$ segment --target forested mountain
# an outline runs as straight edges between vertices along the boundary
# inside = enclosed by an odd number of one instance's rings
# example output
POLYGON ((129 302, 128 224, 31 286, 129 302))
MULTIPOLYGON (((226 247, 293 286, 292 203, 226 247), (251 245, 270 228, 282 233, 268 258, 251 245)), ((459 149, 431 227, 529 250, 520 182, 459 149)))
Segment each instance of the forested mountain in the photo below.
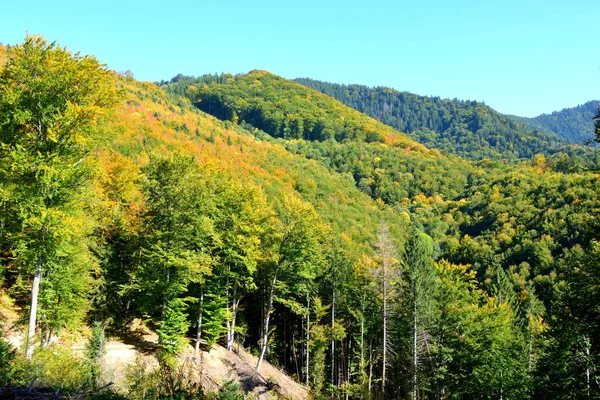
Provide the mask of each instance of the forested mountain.
POLYGON ((383 87, 372 88, 360 85, 341 85, 304 78, 294 80, 303 85, 317 90, 400 131, 405 132, 415 140, 429 147, 439 149, 449 154, 456 154, 462 157, 476 160, 486 158, 514 160, 521 158, 528 158, 538 153, 548 153, 565 142, 554 135, 549 135, 530 128, 514 121, 480 102, 443 99, 436 97, 427 97, 383 87))
MULTIPOLYGON (((330 97, 265 71, 252 71, 247 74, 235 76, 205 76, 198 78, 187 78, 178 76, 164 86, 171 93, 185 95, 200 109, 224 120, 241 123, 249 128, 266 132, 292 151, 296 152, 296 142, 300 147, 309 146, 312 141, 317 149, 336 149, 340 155, 328 154, 325 163, 330 166, 340 160, 356 159, 357 168, 340 168, 337 172, 350 173, 364 191, 386 202, 392 197, 397 200, 424 193, 428 196, 441 195, 445 198, 452 198, 461 194, 467 184, 470 167, 464 160, 429 149, 397 131, 344 105, 330 97), (380 165, 376 166, 368 165, 371 161, 362 154, 375 152, 380 165), (374 189, 376 181, 380 183, 375 193, 367 187, 374 189), (373 170, 379 167, 379 176, 373 175, 373 170)), ((320 156, 307 154, 308 159, 320 156)))
POLYGON ((566 108, 560 111, 556 111, 549 114, 543 114, 533 118, 520 117, 516 116, 508 116, 511 118, 530 127, 562 138, 569 143, 583 144, 594 140, 594 127, 593 118, 597 115, 600 105, 600 101, 589 101, 589 102, 570 108, 566 108))
MULTIPOLYGON (((93 57, 81 57, 35 36, 9 49, 0 77, 0 327, 24 333, 25 348, 14 350, 0 338, 0 382, 27 388, 36 384, 79 395, 83 388, 93 388, 87 396, 142 398, 243 398, 242 393, 207 394, 187 377, 183 355, 220 343, 231 352, 241 345, 258 355, 257 372, 265 359, 311 387, 312 398, 385 399, 531 399, 600 398, 596 367, 600 361, 598 239, 600 176, 580 165, 577 156, 559 153, 549 157, 539 154, 517 165, 491 160, 471 162, 431 150, 400 133, 316 91, 260 70, 238 76, 180 77, 158 86, 119 76, 103 68, 93 57), (104 333, 124 334, 133 322, 142 320, 157 336, 155 373, 133 364, 127 373, 129 388, 119 393, 95 392, 104 386, 102 348, 104 333), (85 359, 51 343, 56 334, 63 340, 76 333, 89 337, 85 359), (19 316, 14 327, 6 326, 9 313, 19 316)), ((257 375, 275 389, 271 378, 257 375)))
POLYGON ((233 122, 244 122, 277 138, 325 141, 331 139, 341 142, 347 140, 366 142, 383 142, 403 147, 411 147, 415 152, 430 153, 428 149, 395 130, 345 106, 332 98, 313 90, 308 90, 303 86, 265 71, 254 70, 246 74, 234 76, 230 75, 213 76, 209 75, 198 78, 177 76, 167 85, 169 91, 190 98, 198 108, 222 120, 229 120, 233 122))

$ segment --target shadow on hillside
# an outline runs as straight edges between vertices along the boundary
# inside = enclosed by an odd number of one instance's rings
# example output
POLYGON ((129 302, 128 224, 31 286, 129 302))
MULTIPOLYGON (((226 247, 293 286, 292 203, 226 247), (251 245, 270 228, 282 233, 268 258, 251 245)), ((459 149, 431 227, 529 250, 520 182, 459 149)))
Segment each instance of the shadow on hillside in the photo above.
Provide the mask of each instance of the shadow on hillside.
POLYGON ((124 344, 133 346, 138 351, 143 354, 147 355, 155 353, 157 349, 157 343, 153 336, 143 329, 115 330, 107 330, 108 335, 118 339, 124 343, 124 344))

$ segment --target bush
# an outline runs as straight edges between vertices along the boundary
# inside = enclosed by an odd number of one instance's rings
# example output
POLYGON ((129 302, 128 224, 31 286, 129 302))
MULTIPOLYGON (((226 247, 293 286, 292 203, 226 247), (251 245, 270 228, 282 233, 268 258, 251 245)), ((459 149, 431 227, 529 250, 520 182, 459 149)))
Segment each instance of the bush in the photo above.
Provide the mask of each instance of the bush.
POLYGON ((2 331, 0 329, 0 386, 9 383, 12 379, 11 366, 14 359, 16 355, 14 350, 8 342, 4 339, 2 335, 2 331))
POLYGON ((44 349, 38 349, 34 354, 32 360, 27 360, 21 355, 17 356, 13 362, 12 373, 12 383, 18 385, 24 385, 28 386, 35 380, 35 387, 50 387, 55 389, 59 389, 63 392, 91 389, 92 376, 88 363, 76 354, 70 349, 58 346, 51 346, 44 349))
POLYGON ((163 359, 158 361, 151 357, 138 356, 135 363, 129 367, 126 373, 126 378, 128 390, 128 397, 134 399, 205 399, 201 384, 201 370, 195 359, 189 358, 178 364, 173 357, 167 362, 163 359))
POLYGON ((216 398, 216 400, 244 400, 245 398, 244 393, 240 389, 239 384, 234 380, 228 380, 224 382, 224 383, 221 389, 216 398))

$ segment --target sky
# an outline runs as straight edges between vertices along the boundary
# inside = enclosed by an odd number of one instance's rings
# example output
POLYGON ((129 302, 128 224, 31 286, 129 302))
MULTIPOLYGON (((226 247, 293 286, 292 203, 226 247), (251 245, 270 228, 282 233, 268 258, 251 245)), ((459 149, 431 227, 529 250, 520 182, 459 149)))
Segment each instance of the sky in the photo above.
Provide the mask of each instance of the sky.
POLYGON ((596 0, 560 1, 517 0, 489 1, 475 0, 418 0, 340 1, 336 0, 272 1, 171 1, 138 0, 68 1, 29 0, 4 2, 0 14, 0 43, 15 44, 22 42, 26 33, 39 34, 71 50, 93 55, 116 71, 132 71, 136 79, 151 81, 168 80, 179 73, 196 76, 208 73, 243 73, 253 69, 264 69, 287 78, 307 77, 337 83, 385 86, 418 94, 481 101, 503 113, 532 117, 600 98, 600 22, 600 3, 596 0))

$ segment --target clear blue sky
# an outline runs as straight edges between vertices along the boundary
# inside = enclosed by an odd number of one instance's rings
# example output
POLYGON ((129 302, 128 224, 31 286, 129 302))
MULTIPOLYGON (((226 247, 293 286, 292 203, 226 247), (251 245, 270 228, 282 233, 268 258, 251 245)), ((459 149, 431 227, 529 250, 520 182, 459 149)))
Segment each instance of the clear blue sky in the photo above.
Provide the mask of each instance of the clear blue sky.
POLYGON ((386 86, 419 94, 482 101, 502 112, 530 116, 576 105, 600 97, 600 2, 596 0, 561 1, 553 0, 507 0, 490 2, 479 0, 345 1, 315 0, 293 1, 127 1, 66 1, 6 1, 0 13, 0 43, 11 44, 22 42, 26 32, 41 34, 72 50, 93 55, 116 71, 131 70, 137 79, 153 81, 169 79, 178 73, 190 75, 219 72, 239 73, 255 69, 265 69, 288 78, 307 77, 334 82, 386 86))

